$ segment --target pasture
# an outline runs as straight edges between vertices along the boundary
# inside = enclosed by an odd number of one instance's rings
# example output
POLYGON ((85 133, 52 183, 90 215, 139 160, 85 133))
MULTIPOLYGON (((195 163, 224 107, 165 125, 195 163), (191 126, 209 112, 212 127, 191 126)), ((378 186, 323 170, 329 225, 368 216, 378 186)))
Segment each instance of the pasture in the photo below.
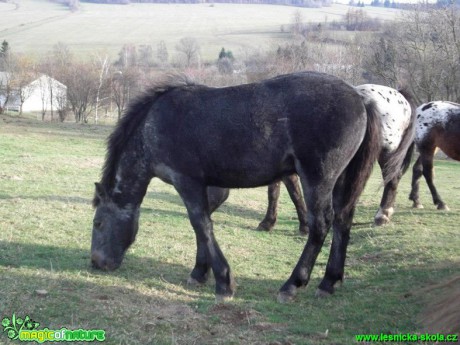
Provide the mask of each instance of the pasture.
MULTIPOLYGON (((254 231, 264 214, 266 205, 266 188, 232 191, 229 199, 213 216, 217 239, 233 270, 238 285, 234 301, 223 305, 215 305, 213 279, 204 287, 187 287, 186 281, 195 258, 195 238, 181 201, 173 188, 157 180, 152 181, 142 207, 139 233, 121 268, 111 274, 90 269, 89 256, 93 211, 91 206, 94 184, 99 178, 105 150, 104 140, 111 130, 110 126, 43 123, 32 119, 0 116, 0 318, 27 315, 48 329, 105 329, 107 344, 355 344, 355 335, 369 333, 421 333, 420 315, 427 304, 436 297, 436 291, 420 293, 421 289, 458 274, 460 258, 458 228, 460 221, 459 175, 460 164, 452 161, 436 161, 436 183, 451 211, 438 211, 432 204, 426 183, 422 182, 421 197, 426 209, 412 209, 409 199, 411 171, 401 181, 392 223, 384 227, 372 227, 373 217, 381 197, 380 170, 376 168, 358 205, 351 234, 344 284, 330 299, 316 299, 314 294, 325 268, 331 238, 329 236, 315 266, 309 286, 298 293, 294 303, 278 305, 275 294, 291 272, 306 239, 297 235, 296 213, 283 186, 278 224, 272 233, 254 231)), ((0 335, 0 344, 18 343, 8 341, 5 333, 0 335)))
MULTIPOLYGON (((72 13, 63 6, 56 3, 40 0, 17 0, 17 4, 0 2, 0 40, 7 40, 14 51, 31 54, 40 57, 52 50, 55 43, 62 42, 69 46, 72 51, 84 57, 97 53, 106 53, 115 58, 124 44, 143 45, 151 45, 154 51, 161 40, 165 42, 171 58, 175 53, 175 46, 181 38, 188 36, 196 38, 201 47, 201 55, 204 60, 215 60, 222 47, 233 51, 237 58, 248 52, 263 50, 290 37, 288 32, 295 11, 300 11, 306 23, 341 21, 349 8, 345 5, 335 4, 330 7, 320 8, 299 8, 286 6, 227 4, 146 4, 113 5, 82 3, 79 11, 72 13), (281 32, 281 25, 285 31, 281 32)), ((392 20, 399 14, 400 10, 366 7, 365 11, 370 17, 385 20, 392 20)))

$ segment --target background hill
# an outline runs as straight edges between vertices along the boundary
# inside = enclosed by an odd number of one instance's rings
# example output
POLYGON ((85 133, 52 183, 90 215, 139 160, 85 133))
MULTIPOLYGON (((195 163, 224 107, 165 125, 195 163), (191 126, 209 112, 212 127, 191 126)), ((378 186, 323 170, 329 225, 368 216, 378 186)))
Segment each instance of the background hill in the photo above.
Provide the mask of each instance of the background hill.
MULTIPOLYGON (((237 4, 154 4, 136 3, 124 5, 112 5, 88 3, 81 3, 79 11, 71 12, 66 6, 42 0, 21 0, 16 3, 0 3, 0 40, 7 40, 15 52, 39 55, 48 52, 59 42, 63 42, 75 53, 85 55, 99 51, 115 56, 125 44, 156 46, 162 40, 171 51, 182 37, 195 37, 200 44, 202 59, 215 59, 222 46, 235 52, 247 50, 264 50, 281 42, 290 37, 289 29, 295 12, 299 12, 306 23, 320 23, 336 21, 342 21, 350 6, 335 4, 329 7, 317 8, 301 8, 273 5, 237 4)), ((401 11, 387 8, 366 7, 365 10, 369 17, 390 20, 394 19, 401 11)))

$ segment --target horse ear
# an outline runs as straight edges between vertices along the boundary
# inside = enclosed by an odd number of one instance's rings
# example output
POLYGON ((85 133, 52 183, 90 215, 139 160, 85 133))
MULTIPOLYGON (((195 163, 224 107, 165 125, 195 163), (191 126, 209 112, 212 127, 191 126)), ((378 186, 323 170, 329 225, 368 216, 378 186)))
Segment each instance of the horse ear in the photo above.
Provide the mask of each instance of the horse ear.
POLYGON ((105 187, 101 184, 97 182, 95 184, 95 196, 93 200, 93 206, 96 207, 100 202, 100 201, 108 199, 107 198, 107 193, 105 187))

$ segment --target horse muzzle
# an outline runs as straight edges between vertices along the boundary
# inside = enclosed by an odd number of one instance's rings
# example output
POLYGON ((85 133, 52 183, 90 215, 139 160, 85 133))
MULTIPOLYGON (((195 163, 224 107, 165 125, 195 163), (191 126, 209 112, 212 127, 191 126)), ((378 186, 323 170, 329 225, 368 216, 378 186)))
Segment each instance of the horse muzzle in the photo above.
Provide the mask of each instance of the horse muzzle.
POLYGON ((99 251, 93 251, 91 254, 91 259, 92 267, 98 269, 106 270, 107 271, 111 271, 117 269, 121 264, 121 262, 117 262, 116 260, 109 258, 99 251))

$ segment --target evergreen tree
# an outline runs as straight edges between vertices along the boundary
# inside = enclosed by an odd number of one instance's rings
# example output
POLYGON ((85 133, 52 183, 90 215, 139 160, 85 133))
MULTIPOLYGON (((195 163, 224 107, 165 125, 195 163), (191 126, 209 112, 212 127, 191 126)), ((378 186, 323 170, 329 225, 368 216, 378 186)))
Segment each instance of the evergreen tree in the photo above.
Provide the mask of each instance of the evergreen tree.
POLYGON ((225 48, 222 48, 219 54, 219 55, 218 59, 220 60, 226 58, 227 58, 233 61, 234 59, 233 53, 230 50, 226 51, 225 48))
POLYGON ((9 43, 5 40, 4 40, 1 45, 0 52, 0 58, 2 58, 6 57, 9 51, 9 43))
POLYGON ((227 54, 224 47, 223 47, 220 52, 219 55, 219 57, 217 58, 221 59, 225 58, 227 55, 225 54, 227 54))

